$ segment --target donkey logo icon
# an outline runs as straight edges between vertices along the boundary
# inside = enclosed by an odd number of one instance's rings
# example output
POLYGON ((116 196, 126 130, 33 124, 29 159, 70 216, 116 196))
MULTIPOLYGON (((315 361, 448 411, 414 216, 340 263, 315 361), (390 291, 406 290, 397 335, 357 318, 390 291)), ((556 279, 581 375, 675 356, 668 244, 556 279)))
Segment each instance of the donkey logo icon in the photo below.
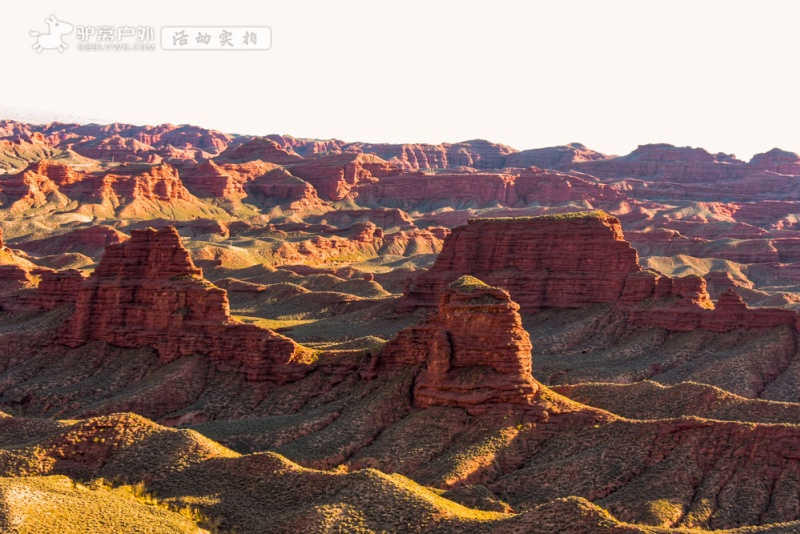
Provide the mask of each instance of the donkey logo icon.
POLYGON ((49 29, 49 33, 41 33, 31 30, 30 35, 36 38, 36 42, 31 46, 38 54, 45 50, 57 49, 61 53, 69 46, 61 40, 63 36, 73 32, 74 26, 66 22, 58 20, 55 15, 51 15, 45 20, 49 29))

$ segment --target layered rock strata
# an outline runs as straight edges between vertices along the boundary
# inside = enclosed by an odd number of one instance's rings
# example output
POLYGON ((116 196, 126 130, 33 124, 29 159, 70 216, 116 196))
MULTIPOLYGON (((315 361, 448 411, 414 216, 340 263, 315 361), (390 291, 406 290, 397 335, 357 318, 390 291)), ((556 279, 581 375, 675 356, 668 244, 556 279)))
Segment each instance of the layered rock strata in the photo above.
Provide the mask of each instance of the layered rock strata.
POLYGON ((468 274, 507 290, 518 304, 522 313, 535 313, 548 308, 578 308, 597 303, 609 303, 633 325, 653 325, 672 331, 700 330, 727 331, 742 328, 766 328, 794 324, 797 320, 797 312, 777 309, 749 309, 734 292, 726 293, 715 308, 707 292, 705 279, 698 276, 672 278, 641 269, 636 252, 624 238, 619 220, 602 212, 579 212, 553 216, 499 219, 473 219, 466 225, 454 229, 445 240, 442 250, 433 266, 417 278, 398 305, 398 310, 432 309, 437 304, 437 296, 447 284, 463 275, 468 274))
POLYGON ((74 313, 65 324, 58 338, 62 344, 73 347, 79 346, 91 340, 99 340, 123 347, 151 347, 157 350, 162 360, 166 362, 196 353, 207 355, 220 367, 243 372, 250 381, 282 381, 300 378, 310 370, 308 364, 310 354, 291 340, 270 330, 236 322, 230 317, 227 292, 202 279, 202 270, 194 265, 175 228, 168 226, 158 231, 150 229, 132 231, 131 239, 123 243, 109 246, 96 270, 81 287, 77 295, 74 313))
POLYGON ((529 336, 522 326, 518 305, 512 301, 507 291, 489 286, 471 276, 464 276, 448 285, 441 293, 437 312, 421 324, 404 329, 385 348, 379 358, 379 365, 387 367, 425 365, 417 377, 414 388, 414 402, 419 407, 444 406, 457 406, 465 408, 471 413, 479 413, 508 404, 529 405, 540 387, 531 374, 531 344, 529 336))

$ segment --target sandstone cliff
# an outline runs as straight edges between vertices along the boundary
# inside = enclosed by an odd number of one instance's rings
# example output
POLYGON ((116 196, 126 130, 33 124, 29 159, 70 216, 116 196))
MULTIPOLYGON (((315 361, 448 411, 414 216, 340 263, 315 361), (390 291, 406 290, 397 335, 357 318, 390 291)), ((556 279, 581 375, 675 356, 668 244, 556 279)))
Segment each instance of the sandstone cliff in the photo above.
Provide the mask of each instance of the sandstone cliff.
POLYGON ((640 271, 635 250, 624 240, 619 220, 600 212, 526 218, 473 219, 466 225, 454 229, 446 239, 442 251, 428 272, 420 276, 399 307, 402 311, 420 307, 431 308, 436 305, 438 295, 447 284, 464 274, 470 274, 490 284, 507 289, 523 313, 535 313, 545 308, 577 308, 592 303, 614 303, 620 298, 629 274, 640 271))
POLYGON ((536 313, 547 308, 578 308, 597 303, 608 303, 625 316, 631 325, 654 325, 671 331, 704 330, 727 331, 742 328, 768 328, 796 323, 797 313, 789 310, 769 309, 750 310, 734 292, 723 294, 716 309, 706 290, 706 282, 701 276, 669 277, 641 269, 636 252, 624 238, 619 220, 602 212, 578 212, 564 215, 507 219, 473 219, 467 225, 455 228, 445 240, 442 250, 433 266, 417 278, 398 305, 398 311, 410 311, 418 308, 429 309, 436 305, 437 296, 448 283, 465 274, 477 277, 507 290, 520 306, 522 313, 536 313))
POLYGON ((227 292, 202 279, 202 270, 194 266, 174 227, 166 227, 160 230, 133 230, 130 241, 109 246, 98 267, 78 292, 75 311, 61 330, 59 341, 74 348, 91 340, 101 340, 122 347, 152 347, 158 351, 162 360, 167 361, 197 353, 206 355, 221 368, 241 371, 252 381, 280 381, 299 378, 309 371, 308 360, 310 353, 292 341, 269 330, 236 322, 230 318, 227 292))
POLYGON ((531 376, 531 345, 528 333, 522 327, 518 305, 512 301, 507 291, 487 285, 471 276, 463 276, 448 285, 441 293, 437 313, 419 325, 406 328, 382 350, 378 364, 385 367, 396 367, 406 365, 425 365, 415 381, 414 400, 418 407, 445 406, 460 406, 474 414, 511 404, 530 405, 540 385, 531 376))

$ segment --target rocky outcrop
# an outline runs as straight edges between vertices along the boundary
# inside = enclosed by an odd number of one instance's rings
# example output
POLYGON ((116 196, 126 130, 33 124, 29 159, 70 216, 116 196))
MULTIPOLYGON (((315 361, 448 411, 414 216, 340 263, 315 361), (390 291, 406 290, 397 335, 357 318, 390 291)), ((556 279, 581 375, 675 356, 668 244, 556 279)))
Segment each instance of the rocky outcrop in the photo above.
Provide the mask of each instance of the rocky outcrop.
POLYGON ((325 140, 297 138, 287 135, 280 135, 275 134, 266 136, 266 138, 276 142, 281 147, 285 150, 295 152, 304 158, 329 153, 339 153, 345 142, 337 139, 331 139, 325 140))
POLYGON ((721 153, 712 154, 700 148, 678 147, 667 144, 641 145, 628 155, 607 159, 574 162, 569 169, 582 171, 602 179, 618 181, 617 186, 633 198, 708 201, 726 201, 749 202, 760 200, 799 200, 800 196, 789 177, 800 173, 800 161, 796 154, 776 149, 755 156, 747 163, 737 159, 733 155, 721 153))
POLYGON ((172 147, 179 149, 199 149, 208 154, 218 154, 225 150, 232 140, 229 135, 216 131, 189 125, 176 126, 171 124, 163 124, 155 127, 147 127, 132 135, 134 139, 157 148, 172 147))
POLYGON ((361 182, 374 182, 381 178, 399 173, 399 169, 374 155, 349 153, 321 157, 295 165, 290 168, 291 173, 311 184, 318 191, 321 198, 336 201, 341 200, 349 194, 351 189, 361 182))
POLYGON ((61 271, 43 272, 40 276, 40 282, 35 292, 26 299, 26 308, 49 311, 66 304, 75 304, 86 276, 80 271, 73 268, 61 271))
POLYGON ((471 167, 477 169, 499 169, 506 166, 506 158, 517 151, 510 147, 480 139, 476 139, 453 144, 443 143, 438 145, 422 144, 392 144, 352 143, 342 146, 342 151, 374 154, 405 170, 410 171, 421 169, 442 169, 464 167, 471 167))
POLYGON ((509 200, 515 197, 522 203, 526 205, 533 203, 544 205, 556 205, 569 202, 580 203, 588 203, 596 207, 601 207, 605 205, 613 205, 627 199, 625 194, 591 176, 579 173, 564 173, 544 170, 534 167, 514 172, 514 194, 509 200))
POLYGON ((797 312, 775 309, 749 310, 736 294, 724 294, 716 309, 707 292, 705 279, 697 275, 673 278, 641 269, 636 252, 624 238, 619 220, 602 212, 580 212, 564 215, 510 219, 473 219, 469 224, 457 228, 448 236, 434 265, 414 282, 398 305, 398 310, 431 309, 435 304, 437 294, 451 281, 465 274, 478 277, 507 290, 520 305, 522 313, 536 313, 546 308, 579 308, 595 303, 609 303, 633 325, 652 325, 672 331, 708 330, 727 331, 743 328, 766 328, 795 324, 797 312))
POLYGON ((570 143, 569 145, 525 150, 508 155, 505 161, 505 167, 519 167, 526 168, 532 166, 547 169, 569 170, 575 162, 594 161, 608 159, 612 157, 590 149, 580 143, 570 143))
POLYGON ((5 177, 0 182, 0 207, 8 210, 12 213, 24 211, 33 208, 43 206, 52 200, 56 200, 59 192, 55 183, 47 176, 39 172, 39 168, 35 164, 22 171, 13 175, 5 177))
POLYGON ((442 250, 433 266, 419 278, 399 306, 400 310, 410 310, 418 307, 433 308, 438 300, 438 295, 446 285, 466 273, 507 290, 520 306, 522 313, 535 313, 545 308, 577 308, 592 303, 616 303, 622 294, 628 276, 641 270, 635 250, 624 240, 619 220, 602 212, 589 212, 556 216, 486 219, 473 219, 467 225, 455 228, 446 239, 442 250))
POLYGON ((94 140, 90 140, 76 144, 71 147, 77 153, 85 157, 100 160, 119 162, 138 162, 159 163, 162 159, 155 154, 154 148, 148 145, 131 138, 124 138, 119 135, 112 135, 104 139, 94 140))
POLYGON ((730 154, 712 154, 701 148, 679 147, 663 143, 657 144, 640 145, 636 150, 627 155, 609 159, 601 159, 576 163, 574 168, 587 172, 602 178, 656 178, 660 180, 671 180, 681 182, 690 182, 713 179, 728 179, 741 176, 748 171, 745 164, 730 154))
POLYGON ((464 276, 451 283, 441 292, 437 313, 422 323, 402 331, 387 345, 379 356, 378 365, 387 368, 418 365, 424 367, 417 376, 414 388, 414 402, 419 407, 444 406, 457 406, 465 408, 471 413, 480 413, 510 404, 530 405, 540 385, 531 377, 531 345, 529 336, 522 326, 518 305, 512 301, 507 291, 489 286, 471 276, 464 276))
MULTIPOLYGON (((28 270, 15 264, 9 263, 5 264, 0 264, 0 297, 6 297, 23 288, 31 287, 34 283, 34 278, 28 270)), ((10 307, 7 302, 0 302, 0 309, 9 309, 10 307)))
POLYGON ((248 162, 258 160, 271 163, 280 164, 287 164, 303 160, 303 158, 289 149, 282 148, 279 144, 272 140, 265 138, 257 137, 238 145, 230 147, 223 152, 218 157, 219 162, 225 161, 232 162, 248 162))
POLYGON ((327 203, 323 202, 317 194, 317 190, 308 182, 293 175, 284 169, 280 168, 271 171, 255 179, 245 187, 247 192, 260 202, 264 207, 279 205, 284 205, 288 210, 315 213, 322 211, 328 211, 327 203))
POLYGON ((789 325, 796 324, 797 318, 797 313, 791 310, 767 308, 751 309, 743 302, 742 297, 731 288, 720 295, 713 314, 708 314, 703 319, 701 327, 708 330, 723 331, 751 328, 768 328, 780 325, 789 325))
POLYGON ((223 199, 231 201, 240 199, 246 196, 243 186, 243 181, 237 180, 235 176, 228 172, 224 168, 210 160, 208 160, 182 173, 182 179, 187 188, 196 196, 223 199))
POLYGON ((102 202, 110 202, 113 206, 139 200, 175 202, 176 201, 190 201, 194 198, 184 186, 175 168, 168 164, 153 166, 121 165, 104 174, 98 176, 86 184, 92 189, 82 191, 88 200, 92 199, 102 202))
POLYGON ((770 171, 782 174, 793 175, 800 175, 800 157, 797 153, 775 148, 765 153, 760 153, 753 156, 749 163, 750 166, 761 170, 770 171))
POLYGON ((432 202, 445 201, 462 207, 466 206, 483 207, 499 204, 511 205, 517 201, 514 185, 515 178, 512 174, 479 172, 441 173, 431 174, 419 171, 395 174, 373 182, 361 183, 353 189, 363 201, 412 208, 420 205, 426 206, 432 202))
POLYGON ((86 178, 86 173, 76 170, 73 166, 63 163, 59 163, 54 161, 42 160, 30 164, 27 170, 38 175, 45 176, 58 187, 66 186, 82 180, 86 178))
POLYGON ((79 346, 91 340, 100 340, 122 347, 151 347, 157 350, 162 360, 167 362, 196 353, 207 355, 218 367, 243 372, 250 381, 283 381, 300 378, 310 370, 306 360, 309 354, 294 342, 269 330, 233 321, 230 316, 227 293, 204 280, 201 269, 195 267, 175 228, 167 227, 160 230, 134 230, 128 242, 109 246, 98 267, 78 292, 75 312, 64 325, 59 338, 62 344, 73 347, 79 346))
POLYGON ((151 155, 155 151, 175 150, 216 155, 226 148, 232 141, 232 137, 217 131, 190 125, 161 124, 154 126, 137 126, 119 123, 105 124, 88 124, 84 125, 54 122, 42 125, 25 125, 18 123, 11 128, 0 128, 0 133, 11 135, 14 131, 19 135, 41 135, 50 145, 60 148, 76 147, 80 150, 86 150, 93 157, 108 157, 112 155, 125 158, 133 154, 124 147, 132 147, 151 155), (114 154, 96 146, 106 139, 114 139, 113 143, 104 145, 122 147, 122 152, 114 154))
POLYGON ((670 331, 690 331, 699 329, 720 332, 726 332, 741 329, 772 328, 784 325, 795 325, 798 319, 797 312, 790 310, 770 308, 750 309, 733 289, 728 289, 720 295, 715 308, 706 290, 706 281, 700 276, 690 276, 672 279, 648 273, 641 273, 654 280, 655 292, 651 297, 635 302, 631 299, 621 301, 619 308, 626 311, 628 322, 635 325, 657 326, 670 331))

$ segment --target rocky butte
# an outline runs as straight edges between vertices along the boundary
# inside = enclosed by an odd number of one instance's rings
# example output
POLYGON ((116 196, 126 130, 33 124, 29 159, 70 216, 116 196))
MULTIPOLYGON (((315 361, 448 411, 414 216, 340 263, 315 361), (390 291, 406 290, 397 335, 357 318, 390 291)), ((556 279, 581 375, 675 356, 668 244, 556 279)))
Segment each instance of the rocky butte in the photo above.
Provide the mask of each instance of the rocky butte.
POLYGON ((425 408, 438 405, 463 407, 471 413, 480 413, 502 404, 530 405, 540 386, 532 377, 531 344, 528 333, 523 329, 518 305, 512 301, 507 291, 490 286, 471 276, 462 276, 447 286, 441 293, 437 312, 422 323, 403 330, 384 349, 379 357, 378 366, 392 368, 414 365, 425 365, 416 379, 413 393, 416 406, 425 408))
POLYGON ((465 225, 455 228, 445 240, 442 250, 432 267, 415 281, 398 305, 399 312, 434 308, 439 294, 450 283, 466 273, 508 291, 523 313, 533 314, 548 308, 578 308, 597 303, 610 304, 632 324, 657 326, 672 331, 699 330, 728 331, 740 328, 766 328, 797 323, 797 312, 777 309, 749 309, 733 291, 722 294, 716 309, 707 292, 705 279, 698 276, 671 278, 652 271, 646 271, 639 265, 637 252, 624 238, 619 219, 600 211, 529 217, 485 219, 472 219, 465 225))
POLYGON ((418 307, 431 308, 436 305, 438 295, 445 286, 462 275, 469 274, 508 291, 523 313, 535 313, 545 308, 577 308, 592 303, 613 303, 619 300, 629 275, 642 270, 638 264, 636 251, 624 240, 619 220, 600 211, 550 216, 517 218, 473 219, 466 225, 455 228, 446 239, 441 252, 428 272, 420 276, 399 307, 405 311, 418 307))
POLYGON ((132 230, 129 241, 108 246, 100 263, 92 275, 80 286, 75 304, 75 310, 62 329, 58 341, 74 348, 95 339, 122 347, 151 347, 158 351, 161 359, 166 362, 197 353, 207 355, 220 369, 244 372, 250 381, 287 381, 302 378, 309 370, 310 352, 289 339, 270 330, 237 322, 230 317, 227 292, 204 280, 200 268, 195 267, 175 228, 169 225, 158 231, 152 229, 132 230))

